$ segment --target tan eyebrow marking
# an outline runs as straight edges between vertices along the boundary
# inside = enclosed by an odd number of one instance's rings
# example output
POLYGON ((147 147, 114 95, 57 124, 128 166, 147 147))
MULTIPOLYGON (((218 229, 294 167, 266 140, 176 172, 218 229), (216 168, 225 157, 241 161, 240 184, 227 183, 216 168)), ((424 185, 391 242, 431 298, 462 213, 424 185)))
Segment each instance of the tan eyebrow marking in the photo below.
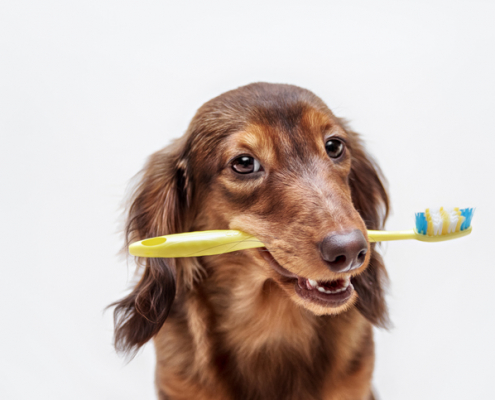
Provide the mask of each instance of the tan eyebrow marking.
POLYGON ((226 153, 227 157, 227 161, 236 156, 245 153, 247 153, 256 158, 263 164, 273 165, 276 161, 275 145, 269 133, 269 128, 264 126, 253 125, 248 126, 245 130, 235 133, 228 138, 227 143, 227 148, 226 153))

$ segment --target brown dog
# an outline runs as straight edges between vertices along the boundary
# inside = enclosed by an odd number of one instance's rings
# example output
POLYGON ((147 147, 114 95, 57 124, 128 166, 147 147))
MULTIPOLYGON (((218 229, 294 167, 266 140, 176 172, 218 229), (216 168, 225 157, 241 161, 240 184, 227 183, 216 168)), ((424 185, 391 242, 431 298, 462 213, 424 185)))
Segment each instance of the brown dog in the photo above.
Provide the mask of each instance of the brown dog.
POLYGON ((374 361, 372 325, 384 326, 388 320, 382 289, 386 274, 382 260, 368 241, 366 229, 381 229, 388 212, 388 198, 376 166, 366 154, 358 137, 311 92, 291 85, 256 83, 226 93, 208 102, 199 109, 184 136, 172 145, 150 157, 130 204, 127 228, 127 243, 166 234, 210 229, 239 229, 255 236, 266 244, 266 248, 198 258, 140 260, 144 267, 142 278, 129 295, 115 304, 116 348, 131 353, 153 338, 157 356, 156 384, 160 399, 260 399, 372 399, 370 385, 374 361))

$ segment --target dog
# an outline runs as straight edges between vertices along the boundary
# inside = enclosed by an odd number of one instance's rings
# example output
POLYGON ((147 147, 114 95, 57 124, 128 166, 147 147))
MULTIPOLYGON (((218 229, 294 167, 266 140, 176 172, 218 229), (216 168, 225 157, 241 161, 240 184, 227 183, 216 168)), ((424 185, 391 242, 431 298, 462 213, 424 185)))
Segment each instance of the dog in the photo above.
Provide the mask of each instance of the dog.
POLYGON ((156 386, 159 399, 240 400, 331 400, 373 399, 371 384, 374 362, 373 326, 386 327, 388 322, 384 293, 387 277, 382 259, 368 239, 367 229, 382 229, 390 207, 381 171, 364 149, 361 139, 313 93, 294 85, 255 83, 225 93, 205 103, 194 116, 184 136, 149 158, 129 203, 125 245, 146 238, 183 232, 221 229, 236 229, 249 233, 264 243, 265 247, 206 257, 169 259, 161 258, 140 259, 142 276, 129 295, 115 303, 115 344, 118 351, 132 354, 153 338, 156 351, 156 386))

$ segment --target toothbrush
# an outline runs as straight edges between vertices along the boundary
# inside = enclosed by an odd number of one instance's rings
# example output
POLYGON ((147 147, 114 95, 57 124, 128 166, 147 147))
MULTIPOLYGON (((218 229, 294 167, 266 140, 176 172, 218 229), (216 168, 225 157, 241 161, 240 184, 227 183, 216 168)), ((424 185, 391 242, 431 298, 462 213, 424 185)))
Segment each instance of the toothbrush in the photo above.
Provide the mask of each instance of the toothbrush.
POLYGON ((440 209, 428 209, 423 213, 416 213, 416 228, 412 230, 390 231, 368 230, 368 235, 370 242, 402 240, 413 239, 426 242, 437 242, 449 240, 465 236, 472 232, 471 222, 474 212, 473 208, 458 209, 460 208, 447 209, 440 206, 440 209))
MULTIPOLYGON (((207 231, 181 233, 151 238, 132 243, 129 247, 130 254, 138 257, 169 258, 205 256, 227 253, 252 248, 265 247, 265 244, 254 236, 238 230, 211 230, 207 231)), ((416 228, 411 230, 395 231, 389 231, 367 230, 369 242, 375 242, 414 239, 427 242, 436 242, 454 239, 468 235, 472 232, 471 222, 474 212, 473 208, 458 209, 460 208, 447 209, 442 207, 438 209, 428 209, 423 213, 416 213, 416 228)))

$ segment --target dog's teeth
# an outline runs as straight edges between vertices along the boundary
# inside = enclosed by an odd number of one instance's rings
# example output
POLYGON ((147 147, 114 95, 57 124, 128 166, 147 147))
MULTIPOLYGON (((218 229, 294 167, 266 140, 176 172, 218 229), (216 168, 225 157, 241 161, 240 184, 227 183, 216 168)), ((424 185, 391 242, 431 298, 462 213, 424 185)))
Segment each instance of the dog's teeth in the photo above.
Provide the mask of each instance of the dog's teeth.
POLYGON ((312 290, 315 288, 314 284, 313 286, 309 279, 306 279, 305 281, 306 289, 308 290, 312 290))
POLYGON ((352 286, 350 277, 345 277, 347 278, 342 278, 343 283, 341 287, 337 289, 328 289, 327 287, 321 286, 317 281, 310 279, 305 279, 306 287, 309 290, 317 289, 319 292, 327 294, 335 294, 343 292, 347 290, 350 284, 352 286))

